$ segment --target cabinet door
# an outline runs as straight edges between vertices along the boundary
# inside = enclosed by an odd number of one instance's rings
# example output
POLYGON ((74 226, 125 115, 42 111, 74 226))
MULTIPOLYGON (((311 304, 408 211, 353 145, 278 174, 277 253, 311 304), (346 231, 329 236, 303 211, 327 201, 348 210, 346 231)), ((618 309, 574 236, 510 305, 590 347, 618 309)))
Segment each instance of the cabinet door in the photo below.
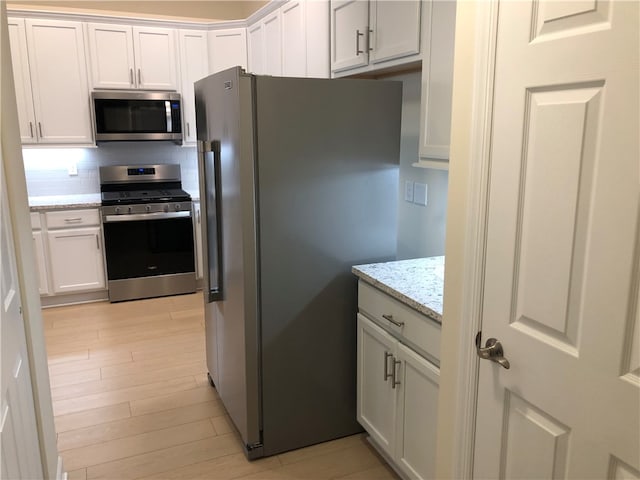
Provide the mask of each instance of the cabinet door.
POLYGON ((360 314, 357 315, 357 369, 357 419, 381 448, 392 456, 394 452, 396 428, 396 389, 392 388, 391 372, 394 367, 393 356, 397 341, 372 322, 360 314))
POLYGON ((245 28, 217 30, 208 32, 209 73, 215 73, 233 67, 240 66, 247 70, 247 37, 245 28))
POLYGON ((203 279, 203 260, 202 237, 201 211, 199 202, 193 202, 194 216, 194 226, 195 230, 194 235, 195 244, 196 276, 197 279, 203 279))
POLYGON ((138 88, 152 90, 177 90, 177 61, 175 31, 171 29, 150 27, 133 27, 134 56, 136 68, 136 79, 138 88))
POLYGON ((48 273, 43 235, 41 231, 34 231, 32 233, 34 244, 35 255, 39 278, 39 291, 40 295, 47 295, 51 292, 49 290, 48 273))
POLYGON ((264 59, 264 74, 269 75, 278 76, 282 75, 282 46, 281 15, 279 10, 264 18, 263 23, 264 59))
POLYGON ((21 140, 22 144, 33 143, 37 141, 35 130, 35 126, 36 122, 32 96, 31 81, 29 69, 26 37, 24 19, 8 18, 8 26, 14 79, 21 140))
POLYGON ((100 227, 86 227, 88 228, 66 229, 48 232, 48 238, 50 255, 51 273, 54 293, 67 293, 91 290, 105 289, 105 281, 101 234, 100 227))
POLYGON ((134 63, 132 27, 121 25, 90 23, 87 25, 92 82, 93 88, 126 89, 135 88, 135 67, 134 63))
POLYGON ((195 144, 196 139, 194 82, 205 77, 208 73, 207 36, 207 32, 203 31, 181 30, 179 34, 181 59, 182 107, 183 123, 184 121, 183 140, 183 144, 195 144))
POLYGON ((264 44, 263 35, 264 31, 262 23, 259 22, 247 28, 248 34, 248 72, 255 74, 261 74, 265 73, 264 68, 264 44))
POLYGON ((426 3, 425 26, 423 54, 421 102, 421 116, 419 153, 420 159, 432 163, 428 166, 446 167, 447 163, 441 160, 448 160, 449 154, 453 70, 456 3, 435 1, 426 3), (439 166, 437 160, 441 161, 439 166))
POLYGON ((85 50, 82 26, 80 22, 26 19, 25 23, 27 36, 28 53, 35 113, 37 122, 36 132, 40 143, 74 143, 79 144, 92 143, 92 134, 88 83, 87 78, 85 50))
POLYGON ((330 4, 329 0, 316 0, 311 2, 305 2, 305 11, 306 49, 307 53, 306 58, 306 76, 316 78, 330 78, 330 4))
POLYGON ((429 479, 434 478, 435 470, 436 439, 438 404, 439 369, 422 357, 402 344, 398 344, 396 356, 400 363, 398 374, 400 384, 398 388, 398 416, 396 436, 395 459, 402 470, 412 479, 429 479))
POLYGON ((422 2, 414 0, 402 1, 379 0, 370 2, 370 27, 366 44, 369 48, 369 63, 377 63, 419 53, 420 49, 420 10, 422 2))
POLYGON ((301 77, 306 76, 306 59, 307 55, 306 44, 305 11, 307 4, 301 1, 293 1, 284 5, 281 10, 282 38, 282 76, 301 77))
POLYGON ((331 4, 331 71, 336 72, 357 67, 366 66, 368 62, 367 39, 369 2, 360 0, 333 0, 331 4))

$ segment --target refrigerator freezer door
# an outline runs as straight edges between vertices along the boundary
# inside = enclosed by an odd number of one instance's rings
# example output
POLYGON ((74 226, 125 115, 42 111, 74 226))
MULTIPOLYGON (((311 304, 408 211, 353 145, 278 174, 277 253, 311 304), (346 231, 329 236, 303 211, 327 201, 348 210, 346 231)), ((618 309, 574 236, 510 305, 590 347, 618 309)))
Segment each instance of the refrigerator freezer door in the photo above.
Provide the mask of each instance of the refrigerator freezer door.
MULTIPOLYGON (((214 248, 210 232, 203 240, 208 243, 205 259, 210 265, 213 256, 218 258, 219 286, 223 286, 222 295, 205 296, 205 318, 207 350, 213 358, 208 363, 209 370, 215 372, 214 382, 217 390, 246 447, 249 456, 259 456, 261 437, 260 393, 257 298, 254 155, 253 142, 253 97, 252 78, 242 73, 240 68, 232 68, 198 81, 195 85, 197 136, 199 141, 219 142, 219 161, 214 163, 215 181, 211 179, 211 167, 206 171, 206 162, 202 162, 200 173, 200 195, 208 200, 203 203, 203 215, 208 225, 202 230, 208 232, 217 231, 217 244, 214 248), (210 213, 216 207, 217 214, 210 213)), ((205 265, 205 270, 213 271, 213 267, 205 265)))

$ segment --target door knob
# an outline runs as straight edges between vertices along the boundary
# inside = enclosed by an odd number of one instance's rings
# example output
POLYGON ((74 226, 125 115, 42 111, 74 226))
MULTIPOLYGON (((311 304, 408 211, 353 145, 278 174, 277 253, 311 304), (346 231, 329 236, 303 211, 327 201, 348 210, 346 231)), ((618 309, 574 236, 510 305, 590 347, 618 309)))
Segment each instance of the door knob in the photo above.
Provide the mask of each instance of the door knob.
POLYGON ((496 338, 489 338, 486 342, 485 347, 481 347, 481 339, 482 333, 481 331, 477 333, 475 340, 476 351, 478 356, 482 359, 487 359, 497 363, 506 369, 510 369, 510 363, 504 356, 504 352, 501 344, 496 338))

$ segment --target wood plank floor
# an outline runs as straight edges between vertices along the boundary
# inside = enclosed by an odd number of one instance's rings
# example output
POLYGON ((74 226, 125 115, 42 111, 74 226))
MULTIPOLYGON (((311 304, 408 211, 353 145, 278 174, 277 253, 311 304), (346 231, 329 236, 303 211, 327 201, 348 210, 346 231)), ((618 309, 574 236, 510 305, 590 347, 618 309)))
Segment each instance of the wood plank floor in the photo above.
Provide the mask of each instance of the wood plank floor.
POLYGON ((103 479, 263 479, 267 480, 302 479, 398 479, 396 475, 375 452, 361 434, 251 462, 245 459, 239 439, 215 390, 208 385, 206 377, 203 310, 201 293, 113 304, 105 302, 43 309, 58 447, 70 480, 103 479))

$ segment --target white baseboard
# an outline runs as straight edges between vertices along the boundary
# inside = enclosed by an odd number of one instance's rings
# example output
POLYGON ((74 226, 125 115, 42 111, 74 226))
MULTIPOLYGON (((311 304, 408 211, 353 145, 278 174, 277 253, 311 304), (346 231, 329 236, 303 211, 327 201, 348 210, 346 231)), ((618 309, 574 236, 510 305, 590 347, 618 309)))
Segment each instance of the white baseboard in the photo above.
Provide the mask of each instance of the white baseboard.
POLYGON ((64 469, 63 461, 62 457, 58 456, 57 470, 56 479, 59 480, 67 480, 68 476, 67 472, 64 469))

